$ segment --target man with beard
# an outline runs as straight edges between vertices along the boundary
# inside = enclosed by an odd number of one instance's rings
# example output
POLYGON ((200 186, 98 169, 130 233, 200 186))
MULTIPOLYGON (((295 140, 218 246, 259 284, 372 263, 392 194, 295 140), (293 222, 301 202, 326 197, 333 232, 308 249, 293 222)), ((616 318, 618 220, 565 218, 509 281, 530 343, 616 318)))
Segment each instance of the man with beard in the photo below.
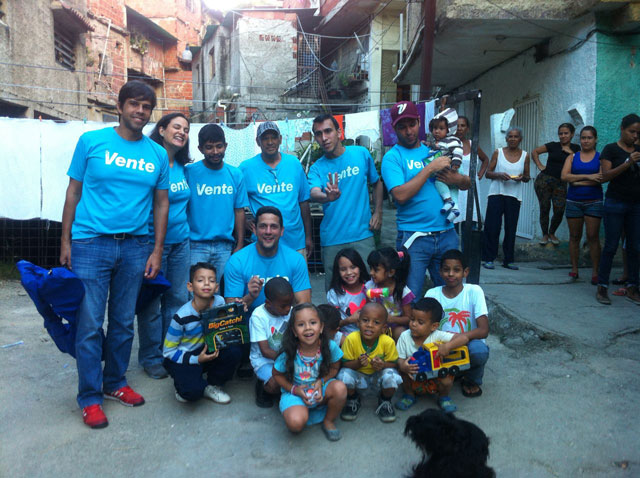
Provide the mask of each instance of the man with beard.
POLYGON ((81 279, 86 292, 77 313, 76 354, 79 383, 77 401, 82 410, 84 423, 93 428, 105 428, 109 423, 102 409, 103 398, 115 400, 127 406, 139 406, 145 403, 144 398, 129 387, 125 375, 129 362, 134 334, 133 326, 136 302, 143 277, 155 278, 160 268, 168 216, 169 161, 165 149, 141 133, 156 104, 156 95, 148 85, 140 81, 130 81, 123 86, 118 95, 119 126, 86 132, 79 138, 68 172, 70 178, 63 211, 60 262, 71 270, 81 279), (154 250, 149 254, 149 211, 153 211, 154 250), (107 297, 109 302, 107 334, 103 339, 103 326, 107 297))
POLYGON ((241 249, 244 244, 244 207, 249 205, 243 176, 240 170, 223 162, 227 145, 222 128, 216 124, 208 124, 199 131, 198 138, 199 144, 198 148, 205 158, 201 161, 187 166, 185 174, 191 193, 187 214, 190 228, 191 254, 191 265, 200 262, 210 263, 215 266, 218 278, 223 276, 225 266, 231 254, 241 249))
POLYGON ((423 296, 422 289, 427 268, 436 287, 444 284, 439 272, 441 255, 448 250, 458 248, 458 237, 452 225, 440 211, 444 203, 435 186, 435 180, 438 179, 449 185, 454 185, 462 190, 469 189, 470 179, 450 169, 451 156, 440 156, 428 162, 430 148, 421 143, 419 139, 420 119, 417 108, 413 102, 403 101, 394 105, 391 110, 392 124, 398 138, 398 143, 386 153, 383 159, 381 169, 383 179, 397 206, 397 248, 406 247, 411 258, 410 268, 407 280, 407 285, 418 299, 423 296))
POLYGON ((229 259, 225 275, 224 292, 226 302, 244 302, 250 311, 264 303, 265 299, 263 288, 266 282, 274 277, 282 277, 289 281, 293 289, 295 303, 311 302, 311 287, 306 263, 304 257, 292 249, 279 242, 284 232, 282 214, 277 208, 270 206, 263 206, 256 213, 255 222, 257 241, 243 249, 229 259))

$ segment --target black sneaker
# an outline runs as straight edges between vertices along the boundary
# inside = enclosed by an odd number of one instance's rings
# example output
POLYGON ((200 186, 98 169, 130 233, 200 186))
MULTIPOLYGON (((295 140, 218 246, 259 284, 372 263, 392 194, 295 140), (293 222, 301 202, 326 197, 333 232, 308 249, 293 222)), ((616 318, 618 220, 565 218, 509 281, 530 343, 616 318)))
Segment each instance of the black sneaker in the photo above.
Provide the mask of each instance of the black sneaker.
POLYGON ((255 401, 257 406, 261 408, 269 408, 273 407, 274 403, 273 399, 271 394, 267 393, 264 388, 264 382, 257 378, 255 386, 255 392, 256 396, 255 401))
POLYGON ((247 363, 241 363, 236 372, 238 379, 243 380, 249 380, 253 378, 253 370, 250 363, 246 362, 247 363))
POLYGON ((361 402, 359 394, 356 393, 355 395, 347 397, 346 403, 342 411, 340 416, 342 420, 347 421, 352 421, 356 419, 359 411, 361 407, 361 402))
POLYGON ((378 416, 381 421, 386 423, 395 421, 396 419, 395 411, 390 400, 380 396, 378 402, 378 406, 375 412, 378 416))

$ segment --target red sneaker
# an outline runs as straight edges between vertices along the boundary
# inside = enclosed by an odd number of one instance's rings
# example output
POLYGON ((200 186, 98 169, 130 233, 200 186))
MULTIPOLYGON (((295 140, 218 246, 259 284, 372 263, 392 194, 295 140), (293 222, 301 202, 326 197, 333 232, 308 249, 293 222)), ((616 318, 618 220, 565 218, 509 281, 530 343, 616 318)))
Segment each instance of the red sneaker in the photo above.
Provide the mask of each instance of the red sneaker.
POLYGON ((144 398, 139 394, 135 392, 130 386, 125 386, 113 392, 104 392, 104 396, 105 398, 119 401, 122 404, 126 406, 139 406, 144 404, 145 402, 144 398))
POLYGON ((104 428, 108 426, 108 421, 106 416, 103 411, 102 406, 98 404, 94 404, 83 408, 82 410, 83 418, 84 423, 90 427, 94 429, 104 428))

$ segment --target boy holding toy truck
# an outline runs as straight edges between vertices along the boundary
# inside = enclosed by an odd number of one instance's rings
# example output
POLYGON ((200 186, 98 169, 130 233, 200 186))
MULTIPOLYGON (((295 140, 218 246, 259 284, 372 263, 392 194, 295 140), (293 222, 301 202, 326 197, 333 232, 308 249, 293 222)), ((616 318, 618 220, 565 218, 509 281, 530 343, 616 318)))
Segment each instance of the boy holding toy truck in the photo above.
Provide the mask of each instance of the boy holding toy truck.
POLYGON ((448 374, 441 378, 435 378, 431 381, 422 381, 416 378, 419 368, 418 364, 412 359, 414 354, 425 344, 437 343, 437 354, 440 359, 448 356, 452 349, 466 345, 468 341, 466 334, 455 334, 439 330, 440 322, 443 315, 443 309, 439 302, 432 298, 422 298, 414 306, 409 323, 409 328, 400 335, 397 346, 399 359, 398 364, 403 382, 404 396, 394 405, 401 410, 407 410, 416 403, 416 393, 422 394, 433 391, 437 394, 437 403, 442 410, 448 413, 456 412, 457 408, 450 398, 449 393, 453 384, 454 376, 448 374))

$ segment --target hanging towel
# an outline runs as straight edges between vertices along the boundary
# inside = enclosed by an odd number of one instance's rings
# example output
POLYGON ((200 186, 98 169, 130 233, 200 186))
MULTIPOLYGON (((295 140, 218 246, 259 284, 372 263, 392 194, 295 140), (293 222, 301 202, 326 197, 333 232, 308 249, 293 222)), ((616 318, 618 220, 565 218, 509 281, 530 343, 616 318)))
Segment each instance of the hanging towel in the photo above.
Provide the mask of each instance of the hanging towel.
POLYGON ((341 132, 340 136, 340 140, 344 140, 345 136, 344 135, 344 115, 334 115, 334 117, 338 123, 341 132))
POLYGON ((359 136, 366 136, 370 139, 372 143, 378 140, 380 136, 380 111, 368 111, 344 115, 346 124, 345 129, 345 134, 346 138, 355 140, 359 136))
POLYGON ((380 110, 381 127, 383 135, 383 146, 394 146, 397 142, 397 137, 392 125, 391 114, 391 110, 389 107, 388 109, 380 110))
POLYGON ((257 128, 256 124, 252 123, 242 129, 233 129, 221 124, 225 135, 225 139, 228 145, 226 150, 224 159, 225 163, 236 167, 245 160, 252 157, 261 152, 259 147, 256 142, 256 138, 257 128))
POLYGON ((296 139, 294 122, 289 120, 281 120, 276 122, 282 137, 281 152, 285 152, 292 153, 295 151, 295 147, 296 139))
POLYGON ((429 133, 429 123, 435 114, 435 100, 434 100, 424 103, 424 115, 421 115, 421 121, 425 128, 421 128, 421 132, 420 140, 426 140, 426 137, 429 133))
POLYGON ((21 220, 39 218, 41 210, 41 169, 40 140, 41 124, 40 120, 5 118, 0 118, 0 123, 3 133, 3 139, 0 143, 0 155, 2 167, 2 187, 0 187, 0 217, 21 220))

